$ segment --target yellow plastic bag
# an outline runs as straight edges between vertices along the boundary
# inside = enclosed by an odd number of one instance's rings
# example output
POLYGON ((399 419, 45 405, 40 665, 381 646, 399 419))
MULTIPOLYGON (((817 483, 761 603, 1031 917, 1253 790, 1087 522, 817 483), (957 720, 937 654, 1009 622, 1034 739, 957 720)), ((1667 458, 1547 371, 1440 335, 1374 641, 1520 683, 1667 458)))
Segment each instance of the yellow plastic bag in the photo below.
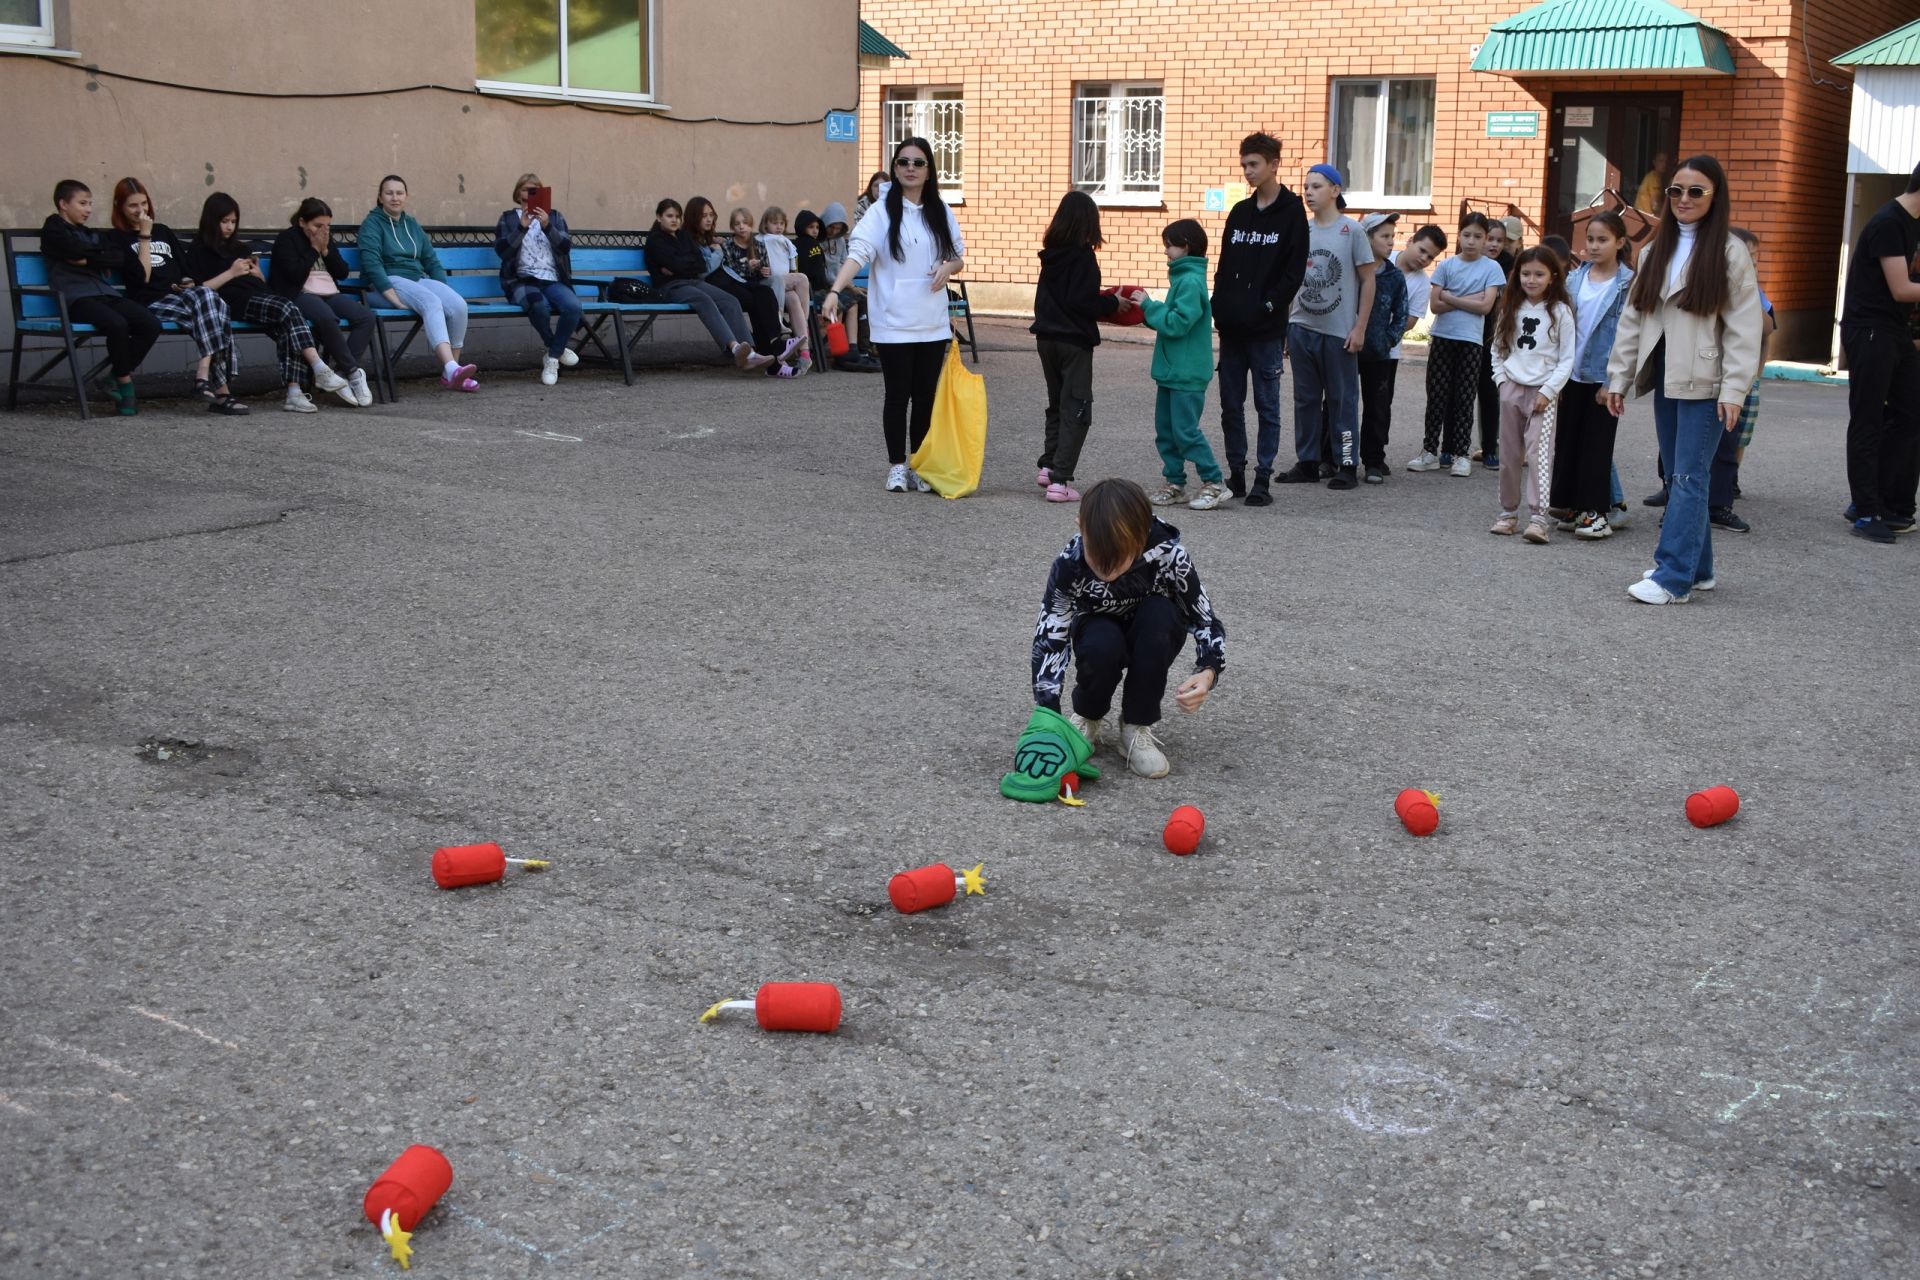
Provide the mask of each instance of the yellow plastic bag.
POLYGON ((977 491, 983 467, 988 419, 987 401, 983 378, 965 367, 957 340, 952 343, 934 398, 932 417, 928 434, 910 458, 910 465, 939 495, 956 500, 977 491))

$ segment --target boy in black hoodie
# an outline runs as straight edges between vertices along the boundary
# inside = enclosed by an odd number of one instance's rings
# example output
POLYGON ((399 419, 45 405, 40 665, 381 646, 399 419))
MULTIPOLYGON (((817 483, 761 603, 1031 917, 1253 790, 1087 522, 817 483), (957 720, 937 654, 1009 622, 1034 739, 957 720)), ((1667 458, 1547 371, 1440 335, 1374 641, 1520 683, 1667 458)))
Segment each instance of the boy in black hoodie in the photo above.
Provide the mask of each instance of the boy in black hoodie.
POLYGON ((1032 326, 1048 392, 1043 445, 1037 478, 1048 502, 1072 503, 1081 497, 1071 484, 1091 421, 1093 348, 1100 343, 1097 321, 1133 304, 1118 297, 1101 293, 1101 276, 1095 250, 1103 244, 1098 208, 1091 196, 1077 190, 1064 196, 1044 237, 1032 326))
POLYGON ((126 297, 107 278, 110 271, 124 266, 125 254, 116 237, 99 233, 85 225, 93 212, 91 190, 77 179, 58 182, 53 195, 57 211, 46 219, 41 230, 40 248, 48 262, 48 281, 53 291, 66 299, 68 314, 73 322, 91 325, 105 336, 111 360, 111 380, 104 384, 122 417, 138 413, 132 376, 161 334, 161 320, 141 304, 126 297))
POLYGON ((1230 210, 1223 236, 1212 299, 1215 326, 1220 336, 1221 413, 1230 491, 1251 506, 1270 505, 1270 474, 1280 444, 1280 376, 1291 307, 1305 275, 1308 247, 1307 215, 1302 199, 1278 182, 1279 141, 1266 133, 1253 133, 1240 143, 1241 168, 1253 193, 1230 210), (1255 480, 1250 490, 1245 479, 1247 448, 1244 408, 1249 373, 1252 377, 1258 428, 1255 480))

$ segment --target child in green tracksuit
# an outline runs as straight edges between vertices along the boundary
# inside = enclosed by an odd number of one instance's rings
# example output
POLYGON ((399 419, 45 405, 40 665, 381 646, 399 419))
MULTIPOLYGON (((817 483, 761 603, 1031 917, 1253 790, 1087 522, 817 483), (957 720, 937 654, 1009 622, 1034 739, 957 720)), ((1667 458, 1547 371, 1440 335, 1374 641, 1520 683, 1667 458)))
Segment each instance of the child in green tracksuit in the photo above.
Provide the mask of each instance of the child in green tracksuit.
POLYGON ((1206 284, 1208 241, 1199 222, 1184 218, 1165 227, 1161 236, 1169 265, 1169 286, 1164 301, 1154 301, 1138 290, 1134 299, 1142 308, 1144 322, 1158 333, 1150 373, 1157 385, 1155 416, 1156 440, 1166 483, 1148 498, 1157 507, 1184 502, 1191 510, 1212 510, 1228 500, 1224 476, 1200 427, 1214 366, 1208 294, 1206 284), (1187 464, 1193 464, 1202 486, 1189 501, 1185 488, 1187 464))

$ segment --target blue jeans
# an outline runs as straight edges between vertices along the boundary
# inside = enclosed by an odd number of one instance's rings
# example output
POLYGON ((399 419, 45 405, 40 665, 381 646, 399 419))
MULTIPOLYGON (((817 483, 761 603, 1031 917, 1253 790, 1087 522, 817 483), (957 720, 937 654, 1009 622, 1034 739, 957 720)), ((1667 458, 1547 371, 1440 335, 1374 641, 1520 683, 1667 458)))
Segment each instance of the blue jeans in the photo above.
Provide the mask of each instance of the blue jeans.
POLYGON ((1359 464, 1359 392, 1357 355, 1345 351, 1345 339, 1302 327, 1291 327, 1287 338, 1295 377, 1294 399, 1296 412, 1295 437, 1297 459, 1303 463, 1327 462, 1347 469, 1359 464))
POLYGON ((515 287, 514 301, 526 311, 533 326, 544 342, 548 356, 557 358, 567 347, 573 334, 582 322, 582 304, 571 287, 556 281, 522 281, 515 287))
POLYGON ((1609 480, 1610 500, 1611 506, 1619 506, 1624 504, 1625 499, 1616 464, 1610 464, 1610 475, 1609 480))
POLYGON ((1674 400, 1658 389, 1654 398, 1654 416, 1661 457, 1667 473, 1669 494, 1656 553, 1654 581, 1668 592, 1682 597, 1691 591, 1694 583, 1715 577, 1711 542, 1708 496, 1709 475, 1714 456, 1724 434, 1715 400, 1674 400))
POLYGON ((1243 471, 1247 461, 1247 443, 1244 411, 1248 378, 1251 373, 1258 428, 1256 465, 1259 472, 1270 473, 1279 448, 1281 426, 1280 413, 1280 382, 1286 337, 1248 341, 1221 336, 1219 361, 1221 422, 1228 467, 1234 471, 1243 471))

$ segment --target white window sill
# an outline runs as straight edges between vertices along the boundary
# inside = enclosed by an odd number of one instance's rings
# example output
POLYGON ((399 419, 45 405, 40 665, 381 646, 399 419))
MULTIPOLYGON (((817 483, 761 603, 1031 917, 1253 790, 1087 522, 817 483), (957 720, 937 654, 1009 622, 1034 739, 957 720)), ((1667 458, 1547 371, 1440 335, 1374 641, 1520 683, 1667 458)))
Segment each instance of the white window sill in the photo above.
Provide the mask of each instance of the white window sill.
POLYGON ((82 56, 78 51, 51 47, 46 45, 24 44, 0 39, 0 55, 26 55, 68 59, 77 59, 82 56))
POLYGON ((622 106, 644 111, 672 111, 671 107, 644 95, 577 89, 563 89, 550 86, 526 85, 507 82, 475 81, 475 88, 485 95, 622 106))
POLYGON ((1349 190, 1342 192, 1350 208, 1372 211, 1424 211, 1433 209, 1432 195, 1414 196, 1386 196, 1349 190))
POLYGON ((1097 205, 1109 207, 1134 207, 1157 208, 1164 206, 1164 193, 1145 193, 1129 192, 1125 193, 1089 192, 1097 205))

